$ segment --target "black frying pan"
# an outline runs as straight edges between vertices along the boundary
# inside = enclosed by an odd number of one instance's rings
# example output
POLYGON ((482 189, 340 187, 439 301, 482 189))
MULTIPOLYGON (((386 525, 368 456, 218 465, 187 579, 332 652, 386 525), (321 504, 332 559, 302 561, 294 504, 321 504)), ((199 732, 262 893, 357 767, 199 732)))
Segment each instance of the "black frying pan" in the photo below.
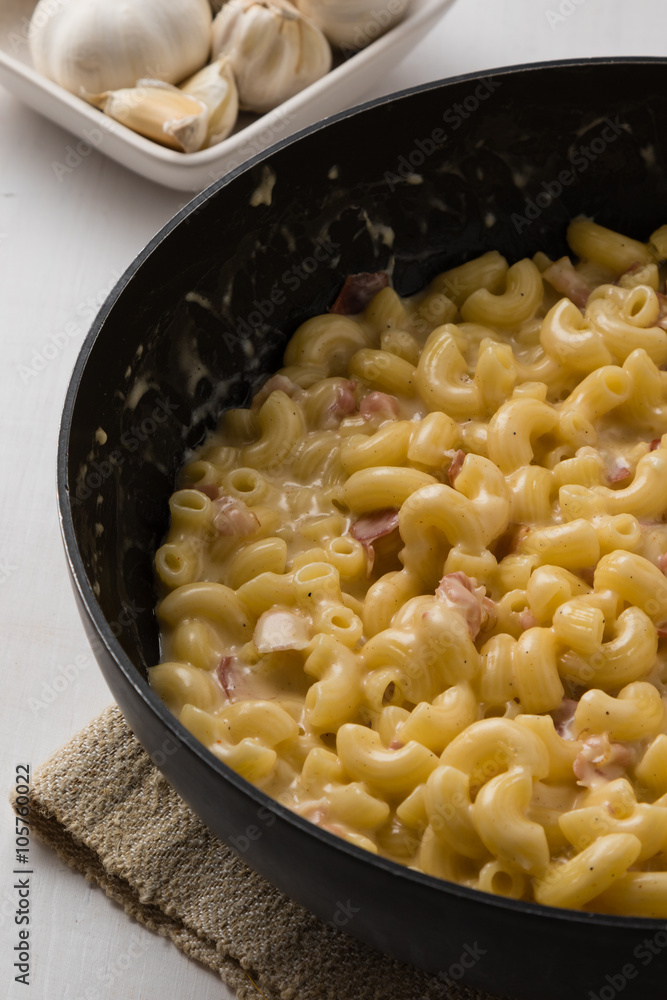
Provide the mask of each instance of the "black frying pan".
POLYGON ((145 669, 159 659, 151 559, 167 526, 167 500, 186 450, 199 445, 224 406, 244 404, 262 377, 280 366, 285 341, 302 320, 329 308, 348 273, 393 267, 393 286, 403 295, 417 291, 439 271, 495 247, 513 261, 542 249, 554 257, 564 253, 567 221, 580 213, 641 239, 667 220, 667 60, 613 59, 523 67, 421 87, 370 104, 302 132, 212 186, 178 214, 139 256, 106 301, 82 349, 67 395, 58 458, 59 503, 64 537, 78 605, 103 673, 131 727, 165 775, 209 827, 278 887, 329 922, 347 905, 345 931, 400 959, 439 973, 465 971, 466 983, 529 1000, 664 998, 667 936, 665 922, 607 917, 507 901, 412 872, 355 848, 291 813, 227 769, 179 725, 148 687, 145 669))

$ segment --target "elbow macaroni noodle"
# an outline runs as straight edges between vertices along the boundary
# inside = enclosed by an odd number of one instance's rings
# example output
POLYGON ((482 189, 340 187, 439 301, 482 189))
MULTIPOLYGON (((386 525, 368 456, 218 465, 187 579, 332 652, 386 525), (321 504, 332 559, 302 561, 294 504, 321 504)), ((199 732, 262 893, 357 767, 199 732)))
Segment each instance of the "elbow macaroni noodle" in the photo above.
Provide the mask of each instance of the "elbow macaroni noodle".
POLYGON ((581 263, 551 262, 543 253, 511 265, 494 251, 436 277, 426 291, 405 300, 386 287, 357 316, 317 315, 298 328, 285 352, 285 368, 258 393, 250 407, 226 412, 217 431, 185 466, 171 501, 171 527, 156 557, 164 662, 150 669, 151 684, 184 725, 224 762, 296 812, 356 845, 421 871, 485 891, 559 907, 667 918, 667 375, 667 333, 663 229, 643 244, 581 218, 573 221, 567 236, 581 263))

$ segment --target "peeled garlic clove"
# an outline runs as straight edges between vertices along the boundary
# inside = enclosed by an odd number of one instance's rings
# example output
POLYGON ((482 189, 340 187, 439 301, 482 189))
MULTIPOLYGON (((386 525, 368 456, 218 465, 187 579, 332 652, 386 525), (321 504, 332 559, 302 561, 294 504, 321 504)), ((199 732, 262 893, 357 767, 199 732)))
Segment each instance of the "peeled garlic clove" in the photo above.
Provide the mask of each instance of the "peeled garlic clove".
POLYGON ((159 81, 144 81, 141 86, 89 96, 89 100, 108 115, 139 134, 178 151, 190 153, 201 149, 206 140, 208 119, 208 109, 201 101, 159 81))
POLYGON ((236 122, 238 114, 238 94, 231 63, 228 57, 222 57, 204 68, 182 84, 179 90, 198 99, 207 107, 209 114, 207 132, 206 146, 216 145, 230 134, 236 122))
POLYGON ((331 68, 331 50, 322 32, 286 0, 228 0, 213 21, 213 52, 215 56, 228 55, 237 83, 241 109, 262 113, 269 111, 324 75, 331 68))
POLYGON ((409 0, 294 0, 300 11, 316 25, 320 28, 330 42, 338 47, 357 49, 363 48, 391 28, 403 17, 409 0))
POLYGON ((29 42, 34 67, 41 73, 75 94, 96 93, 134 87, 140 77, 154 77, 176 84, 205 64, 210 50, 212 15, 208 0, 53 0, 40 0, 31 16, 29 42))

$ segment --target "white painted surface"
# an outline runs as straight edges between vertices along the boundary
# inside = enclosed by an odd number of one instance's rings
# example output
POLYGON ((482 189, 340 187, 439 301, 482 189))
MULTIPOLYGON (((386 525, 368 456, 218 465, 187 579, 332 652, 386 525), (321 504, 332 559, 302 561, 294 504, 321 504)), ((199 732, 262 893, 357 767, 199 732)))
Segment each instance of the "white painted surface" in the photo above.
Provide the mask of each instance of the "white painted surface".
MULTIPOLYGON (((18 930, 13 923, 13 819, 6 801, 17 763, 29 761, 34 768, 110 702, 110 697, 89 650, 69 588, 58 529, 54 485, 57 432, 63 398, 79 345, 106 290, 151 236, 184 203, 187 196, 153 185, 94 151, 58 181, 51 164, 64 162, 72 138, 0 89, 0 333, 3 363, 0 369, 2 468, 0 479, 0 635, 3 685, 0 760, 0 887, 0 994, 10 1000, 30 996, 39 1000, 162 1000, 166 997, 226 1000, 231 996, 212 973, 185 958, 172 944, 143 930, 99 891, 62 866, 51 853, 32 843, 31 989, 14 982, 12 951, 18 930)), ((368 98, 447 75, 540 59, 595 55, 667 55, 667 11, 662 0, 644 0, 640 7, 625 0, 460 0, 442 22, 404 61, 376 83, 368 98)))

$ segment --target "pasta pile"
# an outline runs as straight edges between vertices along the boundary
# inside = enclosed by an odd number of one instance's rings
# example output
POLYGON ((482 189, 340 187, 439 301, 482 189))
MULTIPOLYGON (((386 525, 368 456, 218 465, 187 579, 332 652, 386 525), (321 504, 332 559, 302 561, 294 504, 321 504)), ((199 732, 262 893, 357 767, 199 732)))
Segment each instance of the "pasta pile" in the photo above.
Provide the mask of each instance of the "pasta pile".
POLYGON ((309 318, 294 334, 285 353, 285 367, 260 390, 249 408, 224 412, 217 431, 185 466, 170 502, 172 526, 156 556, 164 661, 150 670, 151 685, 189 731, 231 768, 304 817, 354 844, 423 872, 492 893, 560 907, 667 918, 667 370, 667 298, 662 295, 667 225, 640 243, 579 217, 569 225, 568 241, 579 263, 538 255, 511 265, 495 251, 441 274, 420 294, 403 300, 376 275, 348 278, 360 307, 309 318))

